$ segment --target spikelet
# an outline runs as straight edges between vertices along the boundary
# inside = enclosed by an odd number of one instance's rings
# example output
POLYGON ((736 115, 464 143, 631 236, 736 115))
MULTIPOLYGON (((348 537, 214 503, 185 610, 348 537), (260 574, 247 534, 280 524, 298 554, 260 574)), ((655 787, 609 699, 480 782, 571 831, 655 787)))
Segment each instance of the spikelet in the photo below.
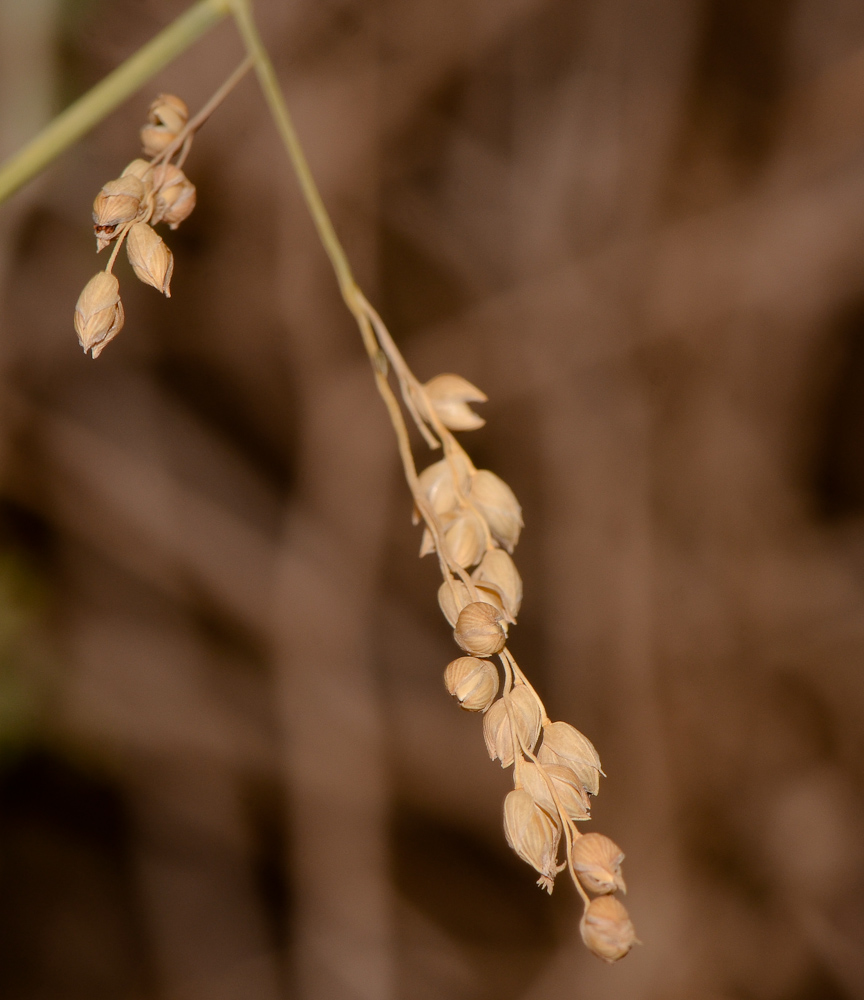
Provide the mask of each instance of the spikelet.
POLYGON ((445 670, 444 679, 447 690, 458 700, 460 707, 473 712, 485 712, 492 703, 498 691, 499 681, 497 671, 489 661, 470 657, 460 657, 449 664, 445 670))
POLYGON ((158 234, 148 224, 141 222, 132 226, 127 237, 126 247, 129 260, 137 277, 146 284, 151 285, 170 298, 170 282, 173 271, 173 254, 158 234))
POLYGON ((521 507, 509 486, 495 474, 488 470, 478 470, 471 479, 470 501, 487 522, 492 535, 507 552, 512 553, 518 541, 523 524, 521 507))
POLYGON ((500 595, 505 613, 510 622, 515 622, 521 606, 523 591, 522 580, 511 557, 502 549, 495 548, 486 551, 480 563, 472 575, 472 579, 479 585, 491 585, 500 595))
POLYGON ((514 747, 511 717, 517 733, 517 746, 521 755, 522 747, 531 752, 537 740, 540 728, 540 714, 536 699, 524 685, 513 688, 508 697, 495 701, 485 716, 483 729, 487 750, 492 760, 499 759, 502 767, 509 767, 514 761, 514 747))
POLYGON ((486 657, 496 654, 502 649, 506 641, 506 635, 500 623, 502 616, 501 612, 493 606, 482 602, 474 602, 465 606, 459 614, 454 631, 454 637, 458 645, 471 655, 486 657))
POLYGON ((84 353, 91 351, 92 357, 96 359, 104 348, 119 332, 124 322, 124 312, 119 293, 119 284, 115 276, 104 271, 100 271, 86 284, 77 301, 74 313, 74 326, 84 353))
POLYGON ((516 853, 542 875, 537 882, 551 894, 555 876, 558 870, 557 859, 561 829, 559 824, 546 812, 537 806, 530 794, 523 790, 517 789, 507 794, 504 805, 504 829, 507 842, 516 853))
POLYGON ((476 429, 485 425, 485 420, 473 411, 468 404, 474 402, 486 402, 487 398, 484 393, 461 376, 450 374, 443 374, 435 377, 424 385, 425 397, 440 421, 449 429, 459 431, 476 429))
POLYGON ((620 868, 624 855, 618 846, 609 838, 599 833, 591 832, 585 834, 574 843, 571 854, 572 864, 582 884, 588 891, 600 894, 613 893, 619 890, 626 893, 626 888, 620 868))
POLYGON ((604 895, 592 900, 586 910, 580 923, 580 930, 583 941, 594 954, 608 963, 612 963, 624 957, 637 941, 633 925, 625 908, 614 896, 604 895))

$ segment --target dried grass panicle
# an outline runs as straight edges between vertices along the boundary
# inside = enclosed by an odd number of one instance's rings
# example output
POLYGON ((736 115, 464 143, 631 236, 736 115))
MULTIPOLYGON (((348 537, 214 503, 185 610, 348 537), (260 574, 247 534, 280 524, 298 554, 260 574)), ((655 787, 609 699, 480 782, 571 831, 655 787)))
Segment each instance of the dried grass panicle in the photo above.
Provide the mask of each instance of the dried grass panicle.
POLYGON ((151 103, 147 121, 140 133, 145 158, 136 158, 125 167, 118 178, 105 182, 93 203, 93 221, 98 253, 114 242, 114 249, 103 271, 90 280, 79 298, 73 322, 82 348, 95 358, 122 328, 124 315, 117 280, 112 271, 119 250, 125 241, 128 258, 136 277, 169 297, 174 258, 166 243, 152 227, 162 222, 174 230, 195 209, 196 188, 181 169, 196 130, 206 119, 190 120, 187 105, 176 95, 161 94, 151 103))
POLYGON ((550 721, 541 700, 506 647, 508 625, 515 624, 522 603, 522 580, 511 557, 523 527, 522 510, 511 488, 490 470, 477 469, 450 431, 472 429, 481 423, 468 404, 484 400, 482 392, 458 375, 440 375, 422 385, 409 369, 376 311, 357 293, 363 314, 399 381, 404 402, 427 443, 442 449, 445 456, 417 474, 398 404, 379 371, 379 385, 397 429, 407 479, 415 500, 414 520, 424 522, 421 555, 436 553, 444 580, 438 592, 439 606, 454 630, 454 640, 469 655, 452 662, 445 673, 445 684, 464 707, 484 712, 483 735, 491 758, 514 768, 514 790, 505 799, 504 832, 512 849, 540 873, 539 885, 551 893, 556 875, 566 867, 587 908, 581 929, 587 946, 603 960, 613 961, 627 954, 636 936, 620 902, 612 915, 594 905, 587 892, 601 893, 600 900, 625 887, 619 867, 624 856, 609 839, 596 834, 583 848, 577 824, 590 818, 590 796, 599 792, 600 760, 590 740, 567 723, 550 721), (498 654, 503 675, 502 696, 487 703, 489 691, 499 686, 487 672, 483 687, 476 664, 498 654), (558 861, 563 840, 565 860, 558 861))
POLYGON ((404 403, 427 443, 443 451, 443 457, 417 473, 401 411, 383 373, 378 372, 379 386, 397 430, 406 476, 414 498, 414 521, 424 523, 420 555, 436 554, 443 577, 437 600, 459 646, 467 654, 453 661, 445 670, 445 684, 464 709, 483 713, 483 736, 491 759, 514 769, 514 788, 503 804, 505 836, 513 850, 541 874, 537 884, 551 893, 556 875, 566 868, 586 907, 580 930, 587 947, 605 961, 615 961, 627 954, 636 938, 625 908, 612 894, 626 891, 621 869, 624 854, 610 839, 600 834, 581 834, 577 825, 590 819, 590 798, 599 792, 601 761, 591 741, 567 722, 554 722, 506 646, 508 627, 516 623, 522 601, 523 584, 512 556, 523 526, 522 509, 511 488, 492 471, 476 468, 451 431, 479 428, 483 422, 469 405, 486 400, 482 391, 460 376, 445 373, 421 384, 407 366, 379 316, 358 292, 362 323, 367 322, 398 380, 404 403), (501 675, 488 658, 498 655, 501 675))

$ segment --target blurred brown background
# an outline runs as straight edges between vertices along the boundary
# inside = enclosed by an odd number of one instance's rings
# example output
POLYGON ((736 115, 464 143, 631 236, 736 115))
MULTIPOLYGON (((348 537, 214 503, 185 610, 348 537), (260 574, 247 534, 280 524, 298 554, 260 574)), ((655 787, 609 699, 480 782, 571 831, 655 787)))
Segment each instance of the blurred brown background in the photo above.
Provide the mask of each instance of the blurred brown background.
MULTIPOLYGON (((454 648, 436 605, 437 566, 415 558, 419 540, 383 407, 253 79, 247 79, 197 138, 186 169, 200 191, 198 209, 169 241, 177 257, 171 302, 138 284, 120 261, 127 327, 97 363, 81 355, 70 322, 78 291, 97 268, 89 220, 92 196, 137 153, 137 129, 154 94, 171 89, 198 108, 243 55, 231 24, 223 24, 0 210, 0 995, 6 1000, 558 1000, 839 1000, 864 996, 864 94, 864 4, 841 0, 258 0, 258 15, 326 199, 363 285, 421 378, 456 370, 488 391, 487 428, 463 438, 478 465, 495 469, 521 497, 527 525, 517 555, 527 595, 512 647, 553 714, 591 735, 607 770, 593 824, 627 851, 628 903, 644 946, 610 969, 580 947, 575 893, 563 879, 550 900, 503 842, 500 814, 510 777, 486 759, 478 718, 457 711, 440 682, 454 648)), ((182 0, 0 0, 0 154, 8 153, 183 10, 182 0)))

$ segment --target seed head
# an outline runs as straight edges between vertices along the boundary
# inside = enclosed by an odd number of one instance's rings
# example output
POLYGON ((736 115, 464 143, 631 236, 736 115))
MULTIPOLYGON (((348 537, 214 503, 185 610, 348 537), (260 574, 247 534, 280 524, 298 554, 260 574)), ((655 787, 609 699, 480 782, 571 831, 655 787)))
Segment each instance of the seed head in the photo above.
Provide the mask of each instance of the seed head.
POLYGON ((485 420, 470 409, 469 402, 487 402, 487 397, 482 391, 460 376, 452 374, 441 374, 428 381, 424 387, 426 398, 440 420, 449 429, 458 431, 476 429, 485 425, 485 420))
POLYGON ((581 936, 587 947, 596 955, 608 963, 612 963, 622 958, 629 952, 636 940, 635 929, 624 906, 614 896, 602 895, 592 900, 585 912, 580 923, 581 936))
POLYGON ((529 793, 517 788, 506 796, 504 806, 504 829, 507 842, 515 852, 541 874, 541 879, 537 882, 551 894, 557 869, 557 858, 560 835, 560 824, 538 807, 529 793))
POLYGON ((461 707, 469 711, 486 712, 498 692, 499 680, 497 670, 488 660, 483 660, 472 657, 460 657, 449 664, 444 673, 444 682, 450 694, 457 698, 461 707))
POLYGON ((136 223, 129 231, 126 247, 129 260, 139 280, 156 288, 170 298, 170 282, 173 270, 173 255, 159 235, 147 223, 136 223))
POLYGON ((491 656, 499 652, 505 646, 506 636, 500 623, 502 616, 501 612, 492 605, 481 602, 474 602, 463 608, 458 617, 454 631, 454 637, 458 645, 469 654, 484 657, 491 656))
POLYGON ((188 121, 188 108, 180 98, 169 94, 161 94, 151 103, 148 113, 148 124, 141 129, 140 135, 144 153, 147 157, 154 157, 163 151, 177 137, 188 121))
POLYGON ((151 221, 153 225, 162 222, 167 223, 172 230, 176 229, 182 221, 190 215, 196 204, 196 188, 187 178, 182 170, 172 164, 163 164, 154 169, 154 185, 156 189, 156 196, 154 214, 151 221))
POLYGON ((140 217, 143 202, 147 193, 144 185, 138 177, 130 174, 108 182, 102 188, 94 201, 92 213, 97 244, 97 251, 101 251, 118 233, 119 229, 140 217))
POLYGON ((124 313, 119 294, 119 283, 115 276, 104 271, 100 271, 86 284, 77 301, 74 313, 74 326, 84 352, 91 351, 93 358, 97 358, 106 345, 118 334, 124 323, 124 313))
POLYGON ((518 541, 523 524, 521 507, 509 486, 495 474, 488 470, 478 470, 471 479, 470 499, 487 522, 492 535, 511 554, 518 541))
POLYGON ((609 838, 599 833, 592 832, 582 835, 573 845, 571 855, 573 867, 584 887, 591 892, 602 894, 613 893, 619 890, 626 893, 626 888, 620 868, 624 855, 618 846, 609 838))

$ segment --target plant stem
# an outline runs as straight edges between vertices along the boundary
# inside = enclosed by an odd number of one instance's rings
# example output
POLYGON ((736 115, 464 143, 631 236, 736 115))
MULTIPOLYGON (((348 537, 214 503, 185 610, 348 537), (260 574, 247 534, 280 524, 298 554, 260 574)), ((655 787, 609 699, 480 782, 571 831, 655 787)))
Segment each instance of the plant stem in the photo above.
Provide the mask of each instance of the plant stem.
MULTIPOLYGON (((346 305, 357 318, 360 310, 355 300, 355 283, 349 262, 336 234, 311 172, 278 83, 274 69, 261 40, 253 17, 249 0, 230 0, 231 8, 249 55, 254 59, 257 76, 300 185, 302 193, 325 250, 333 266, 346 305)), ((368 351, 370 346, 363 337, 368 351)))
POLYGON ((0 166, 0 203, 6 199, 44 169, 49 163, 90 130, 155 74, 229 13, 231 0, 200 0, 181 16, 57 117, 26 146, 0 166))

